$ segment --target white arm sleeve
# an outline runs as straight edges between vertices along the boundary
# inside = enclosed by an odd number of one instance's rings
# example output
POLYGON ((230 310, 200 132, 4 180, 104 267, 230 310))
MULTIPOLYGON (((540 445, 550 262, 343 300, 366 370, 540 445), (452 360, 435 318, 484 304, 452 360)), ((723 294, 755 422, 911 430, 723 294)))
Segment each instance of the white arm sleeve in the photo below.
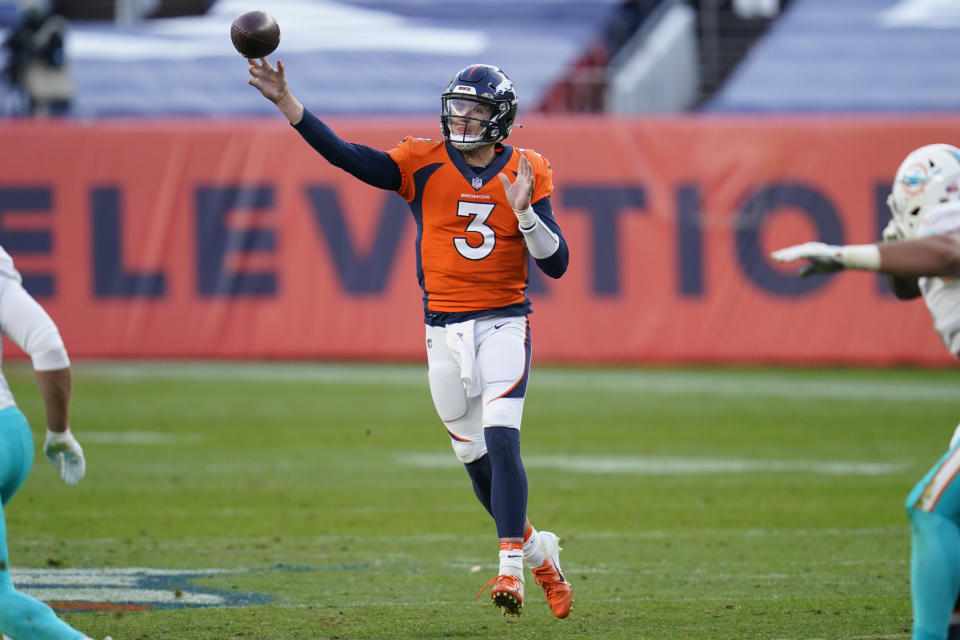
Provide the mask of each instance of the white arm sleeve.
POLYGON ((556 252, 560 245, 559 238, 550 228, 546 226, 540 218, 530 207, 529 208, 523 212, 517 214, 519 222, 519 229, 523 235, 530 255, 536 259, 548 258, 556 252), (532 226, 528 223, 532 222, 532 226))
POLYGON ((34 370, 40 371, 64 369, 70 366, 68 355, 58 329, 48 314, 26 291, 17 281, 9 278, 3 278, 0 293, 0 330, 31 357, 34 370))

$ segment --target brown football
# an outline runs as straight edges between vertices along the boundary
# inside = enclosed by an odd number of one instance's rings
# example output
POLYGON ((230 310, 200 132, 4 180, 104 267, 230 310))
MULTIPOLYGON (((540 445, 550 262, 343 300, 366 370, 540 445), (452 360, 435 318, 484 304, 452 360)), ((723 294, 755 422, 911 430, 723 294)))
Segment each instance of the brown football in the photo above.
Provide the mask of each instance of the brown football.
POLYGON ((270 54, 278 47, 280 39, 280 30, 277 22, 270 14, 263 11, 256 10, 243 13, 234 20, 231 27, 231 39, 236 50, 246 58, 261 58, 270 54))

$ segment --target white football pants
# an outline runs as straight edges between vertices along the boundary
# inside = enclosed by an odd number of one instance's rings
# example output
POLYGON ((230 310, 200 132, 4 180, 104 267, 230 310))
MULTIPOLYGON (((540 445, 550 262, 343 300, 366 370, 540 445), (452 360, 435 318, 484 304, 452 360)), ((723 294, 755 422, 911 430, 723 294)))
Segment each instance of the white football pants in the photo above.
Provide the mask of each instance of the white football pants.
POLYGON ((476 319, 440 327, 426 326, 426 343, 429 385, 436 410, 451 437, 453 448, 459 460, 465 464, 477 460, 486 453, 483 428, 492 426, 520 428, 531 353, 527 318, 523 316, 476 319))

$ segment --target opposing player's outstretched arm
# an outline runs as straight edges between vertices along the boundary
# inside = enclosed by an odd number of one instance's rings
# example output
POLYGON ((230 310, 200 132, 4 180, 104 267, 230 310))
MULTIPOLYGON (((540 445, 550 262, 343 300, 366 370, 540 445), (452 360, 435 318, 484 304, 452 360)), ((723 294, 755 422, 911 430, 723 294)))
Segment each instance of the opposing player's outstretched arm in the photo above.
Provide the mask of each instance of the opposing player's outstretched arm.
POLYGON ((288 120, 291 124, 295 125, 303 119, 304 107, 289 89, 286 81, 285 68, 282 61, 278 60, 275 69, 265 57, 258 60, 248 58, 250 78, 247 83, 258 89, 265 97, 273 102, 288 120))
POLYGON ((803 277, 818 273, 830 273, 845 269, 855 269, 876 271, 900 278, 937 277, 960 277, 960 230, 950 233, 897 242, 863 245, 829 245, 818 242, 810 242, 785 248, 772 252, 771 257, 780 262, 803 260, 809 261, 799 269, 799 275, 803 277))
MULTIPOLYGON (((891 290, 898 299, 905 300, 913 299, 922 295, 917 278, 907 277, 901 277, 889 274, 885 274, 889 286, 891 290)), ((888 242, 901 241, 906 239, 906 235, 896 218, 891 218, 882 231, 881 236, 884 242, 888 242)))
POLYGON ((885 243, 878 246, 881 264, 879 271, 899 278, 912 278, 928 276, 955 277, 960 275, 960 231, 947 234, 894 243, 885 243))

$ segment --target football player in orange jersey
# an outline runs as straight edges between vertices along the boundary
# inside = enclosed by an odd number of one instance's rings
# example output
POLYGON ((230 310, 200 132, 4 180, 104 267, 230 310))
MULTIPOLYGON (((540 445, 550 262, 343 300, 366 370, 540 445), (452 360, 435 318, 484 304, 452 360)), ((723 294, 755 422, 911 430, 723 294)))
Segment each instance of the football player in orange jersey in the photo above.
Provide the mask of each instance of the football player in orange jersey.
POLYGON ((572 603, 571 586, 560 569, 558 536, 534 529, 526 517, 527 481, 518 443, 531 355, 531 342, 528 318, 532 306, 526 296, 528 254, 549 277, 560 278, 568 266, 568 248, 551 210, 552 174, 548 160, 535 152, 501 144, 513 127, 519 105, 513 84, 501 69, 487 65, 471 65, 456 73, 441 95, 443 141, 407 137, 388 152, 345 142, 298 101, 288 87, 283 64, 279 60, 275 68, 265 58, 249 61, 249 83, 274 103, 309 144, 328 161, 370 185, 398 192, 409 204, 417 225, 417 276, 424 293, 428 379, 435 407, 449 434, 457 457, 465 465, 477 497, 494 519, 500 544, 498 573, 484 588, 492 584, 491 599, 505 616, 522 614, 525 560, 557 618, 566 618, 572 603))

